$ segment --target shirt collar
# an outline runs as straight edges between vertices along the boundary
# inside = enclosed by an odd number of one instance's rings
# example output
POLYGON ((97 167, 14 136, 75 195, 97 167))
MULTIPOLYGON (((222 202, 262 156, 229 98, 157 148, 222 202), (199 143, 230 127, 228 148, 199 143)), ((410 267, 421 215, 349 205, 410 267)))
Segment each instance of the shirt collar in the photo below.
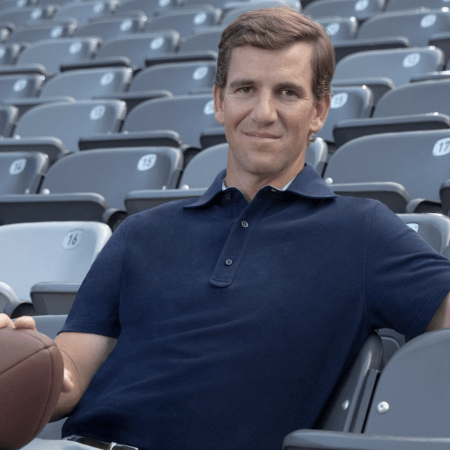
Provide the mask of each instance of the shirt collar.
MULTIPOLYGON (((334 199, 336 196, 330 188, 311 165, 306 163, 302 171, 282 189, 295 194, 301 197, 313 199, 334 199)), ((204 206, 211 202, 218 196, 222 194, 223 190, 223 179, 225 178, 226 170, 222 170, 217 176, 212 184, 202 196, 196 201, 190 205, 185 206, 184 208, 194 208, 204 206)), ((225 189, 236 189, 231 187, 225 189)))

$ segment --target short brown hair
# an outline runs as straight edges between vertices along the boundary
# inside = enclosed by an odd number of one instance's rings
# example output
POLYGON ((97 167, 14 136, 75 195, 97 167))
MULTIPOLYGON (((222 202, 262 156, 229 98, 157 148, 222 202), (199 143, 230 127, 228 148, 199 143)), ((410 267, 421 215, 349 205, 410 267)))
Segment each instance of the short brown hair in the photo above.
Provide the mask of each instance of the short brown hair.
POLYGON ((219 47, 216 76, 214 82, 217 87, 221 89, 225 88, 232 50, 241 46, 248 45, 259 48, 274 50, 285 48, 297 42, 311 42, 314 46, 312 60, 312 75, 313 82, 312 91, 317 101, 331 93, 330 85, 335 69, 335 54, 331 41, 325 29, 320 25, 299 12, 288 6, 276 7, 253 10, 245 12, 238 17, 223 31, 219 47))

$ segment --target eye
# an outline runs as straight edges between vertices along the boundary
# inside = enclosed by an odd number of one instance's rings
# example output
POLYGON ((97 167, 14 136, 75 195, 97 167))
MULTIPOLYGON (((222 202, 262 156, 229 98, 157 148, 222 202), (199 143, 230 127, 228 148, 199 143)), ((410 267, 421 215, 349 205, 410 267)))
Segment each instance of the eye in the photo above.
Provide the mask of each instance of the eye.
POLYGON ((292 97, 297 96, 297 93, 295 91, 288 89, 283 89, 280 94, 286 97, 292 97))
POLYGON ((250 86, 244 86, 240 88, 239 87, 238 92, 246 93, 244 94, 249 93, 250 93, 252 89, 250 86))

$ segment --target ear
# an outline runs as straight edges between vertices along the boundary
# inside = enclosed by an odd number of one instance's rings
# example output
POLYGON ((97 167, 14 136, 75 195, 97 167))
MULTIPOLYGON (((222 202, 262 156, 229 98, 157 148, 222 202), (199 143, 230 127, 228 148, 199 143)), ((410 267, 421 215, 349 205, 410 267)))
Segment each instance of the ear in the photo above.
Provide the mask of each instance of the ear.
POLYGON ((223 105, 222 90, 215 85, 213 87, 214 108, 215 114, 215 118, 218 123, 223 125, 224 123, 224 116, 223 105))
POLYGON ((323 99, 318 100, 315 106, 315 115, 312 120, 310 126, 310 131, 314 133, 320 131, 324 124, 331 104, 331 95, 329 94, 322 98, 323 99))

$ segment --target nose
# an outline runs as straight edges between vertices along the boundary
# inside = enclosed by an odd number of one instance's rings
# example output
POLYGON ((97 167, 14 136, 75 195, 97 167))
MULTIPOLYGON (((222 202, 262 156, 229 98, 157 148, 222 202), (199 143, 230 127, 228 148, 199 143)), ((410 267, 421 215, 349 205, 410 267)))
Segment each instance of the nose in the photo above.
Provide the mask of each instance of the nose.
POLYGON ((277 111, 274 97, 269 92, 261 91, 255 96, 252 110, 251 117, 258 125, 266 125, 272 123, 276 120, 277 116, 277 111))

